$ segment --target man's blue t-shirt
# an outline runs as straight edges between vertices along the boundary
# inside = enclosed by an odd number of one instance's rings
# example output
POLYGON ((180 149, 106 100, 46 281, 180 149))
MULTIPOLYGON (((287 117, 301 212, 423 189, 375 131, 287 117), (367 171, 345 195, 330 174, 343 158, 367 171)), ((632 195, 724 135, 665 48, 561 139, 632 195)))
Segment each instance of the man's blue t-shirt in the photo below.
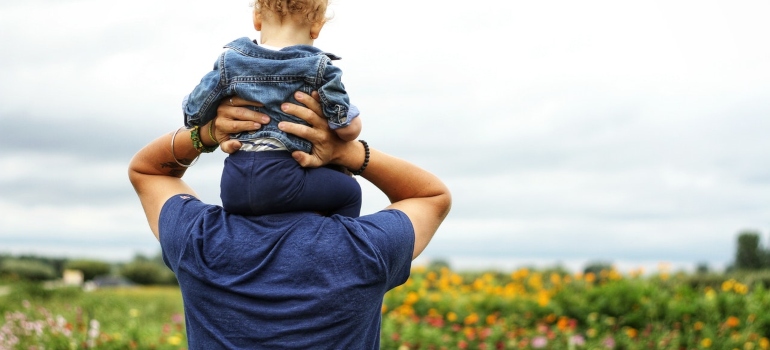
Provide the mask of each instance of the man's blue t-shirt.
POLYGON ((409 275, 414 243, 414 231, 408 217, 399 210, 387 210, 357 218, 338 216, 327 217, 307 212, 298 212, 247 217, 229 214, 220 207, 203 203, 191 195, 175 195, 165 203, 160 216, 159 229, 164 261, 176 274, 183 294, 189 349, 379 349, 382 298, 387 291, 405 282, 409 275))

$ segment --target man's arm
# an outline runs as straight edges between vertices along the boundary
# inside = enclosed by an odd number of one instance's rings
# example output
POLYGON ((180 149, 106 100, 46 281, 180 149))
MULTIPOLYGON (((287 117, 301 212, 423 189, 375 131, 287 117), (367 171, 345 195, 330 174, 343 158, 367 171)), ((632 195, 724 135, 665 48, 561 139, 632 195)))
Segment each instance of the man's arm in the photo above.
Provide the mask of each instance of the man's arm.
MULTIPOLYGON (((181 180, 187 168, 177 163, 190 164, 200 153, 193 147, 189 131, 184 129, 164 135, 153 141, 140 150, 131 160, 128 171, 129 178, 139 198, 151 229, 154 235, 159 239, 158 224, 160 211, 167 200, 177 194, 185 194, 196 195, 192 188, 181 180)), ((227 139, 229 134, 237 132, 255 130, 269 121, 266 115, 249 110, 251 109, 230 106, 229 101, 220 105, 217 118, 200 128, 200 138, 205 146, 216 145, 216 141, 211 139, 208 128, 211 123, 215 123, 211 134, 218 140, 227 139)), ((233 98, 234 106, 256 105, 237 98, 233 98)))
POLYGON ((414 260, 425 249, 435 233, 449 212, 451 205, 451 198, 450 191, 440 179, 431 173, 406 161, 372 149, 367 169, 361 175, 381 190, 389 199, 392 204, 387 209, 397 209, 405 213, 412 223, 415 233, 415 245, 413 255, 414 260))
MULTIPOLYGON (((368 166, 361 175, 376 186, 387 195, 392 204, 388 208, 401 210, 409 217, 415 232, 414 260, 426 247, 450 210, 451 204, 451 195, 448 189, 440 179, 431 173, 408 162, 371 148, 368 166)), ((294 97, 308 108, 286 103, 282 107, 285 112, 301 118, 310 123, 310 127, 298 124, 283 122, 279 123, 279 129, 313 141, 313 154, 296 151, 291 155, 303 166, 318 166, 328 163, 339 164, 354 172, 364 164, 365 152, 363 144, 357 141, 345 142, 329 130, 327 123, 320 116, 318 102, 306 94, 298 93, 294 97)))

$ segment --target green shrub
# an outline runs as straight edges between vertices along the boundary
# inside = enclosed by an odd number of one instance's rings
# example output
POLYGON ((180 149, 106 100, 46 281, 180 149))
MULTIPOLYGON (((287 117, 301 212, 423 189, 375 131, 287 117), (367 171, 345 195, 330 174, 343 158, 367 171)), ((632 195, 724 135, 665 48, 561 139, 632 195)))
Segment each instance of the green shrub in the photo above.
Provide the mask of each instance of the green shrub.
POLYGON ((176 284, 176 279, 173 273, 166 267, 150 261, 134 261, 134 262, 124 265, 120 272, 121 275, 138 284, 143 285, 169 285, 176 284))
POLYGON ((37 261, 13 259, 5 259, 0 264, 0 274, 10 278, 31 281, 42 281, 55 279, 57 277, 55 269, 50 265, 37 261))
POLYGON ((84 280, 87 281, 91 280, 95 277, 109 274, 111 270, 111 265, 105 262, 92 260, 74 260, 66 263, 65 268, 73 270, 80 270, 83 274, 84 280))

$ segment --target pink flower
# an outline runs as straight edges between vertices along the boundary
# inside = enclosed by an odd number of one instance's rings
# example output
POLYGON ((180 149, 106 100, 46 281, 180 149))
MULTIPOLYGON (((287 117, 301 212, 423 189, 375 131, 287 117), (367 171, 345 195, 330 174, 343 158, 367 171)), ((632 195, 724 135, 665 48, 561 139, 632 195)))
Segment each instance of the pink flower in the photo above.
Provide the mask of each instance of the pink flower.
POLYGON ((544 348, 548 343, 548 341, 546 337, 542 336, 538 336, 533 338, 531 344, 533 348, 537 349, 544 348))
POLYGON ((585 344, 585 338, 581 335, 574 335, 570 337, 569 342, 574 345, 581 346, 585 344))

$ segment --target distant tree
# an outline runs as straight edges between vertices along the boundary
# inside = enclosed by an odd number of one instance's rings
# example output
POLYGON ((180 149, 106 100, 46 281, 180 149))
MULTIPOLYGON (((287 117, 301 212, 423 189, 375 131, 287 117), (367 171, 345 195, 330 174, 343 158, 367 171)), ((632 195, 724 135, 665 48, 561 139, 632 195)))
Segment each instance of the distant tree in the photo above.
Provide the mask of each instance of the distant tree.
POLYGON ((599 275, 601 271, 606 270, 608 271, 612 269, 612 264, 608 262, 602 261, 592 261, 594 262, 589 262, 584 268, 583 273, 584 271, 584 274, 592 273, 596 275, 599 275))
POLYGON ((165 266, 151 261, 146 261, 138 260, 127 264, 121 268, 120 274, 135 283, 145 285, 176 284, 176 278, 172 271, 165 266))
POLYGON ((106 275, 110 273, 112 268, 111 264, 105 262, 94 260, 74 260, 66 263, 65 265, 66 269, 79 270, 83 273, 83 277, 85 281, 89 281, 95 278, 94 277, 106 275))
POLYGON ((735 261, 735 268, 739 270, 755 270, 763 268, 763 260, 765 260, 766 252, 759 246, 760 237, 759 233, 755 231, 742 231, 738 236, 738 243, 735 261))
POLYGON ((437 258, 435 259, 431 259, 427 267, 428 270, 433 271, 438 271, 444 268, 450 268, 450 264, 449 264, 448 260, 447 260, 443 258, 437 258))
POLYGON ((702 263, 698 263, 696 267, 696 273, 701 274, 706 274, 710 272, 710 269, 708 263, 704 262, 700 262, 702 263))
POLYGON ((24 260, 20 259, 6 258, 0 264, 0 275, 16 279, 32 281, 42 281, 55 279, 57 276, 55 269, 49 264, 35 260, 24 260))
POLYGON ((65 258, 48 257, 33 255, 20 255, 17 259, 25 261, 34 261, 42 263, 51 266, 55 270, 55 275, 59 276, 62 274, 63 268, 67 261, 67 259, 65 258))

